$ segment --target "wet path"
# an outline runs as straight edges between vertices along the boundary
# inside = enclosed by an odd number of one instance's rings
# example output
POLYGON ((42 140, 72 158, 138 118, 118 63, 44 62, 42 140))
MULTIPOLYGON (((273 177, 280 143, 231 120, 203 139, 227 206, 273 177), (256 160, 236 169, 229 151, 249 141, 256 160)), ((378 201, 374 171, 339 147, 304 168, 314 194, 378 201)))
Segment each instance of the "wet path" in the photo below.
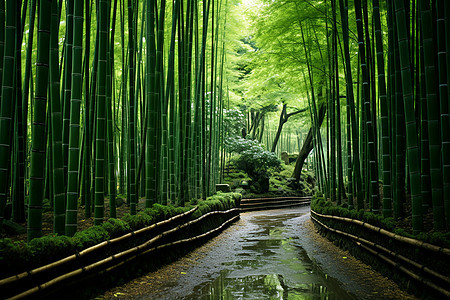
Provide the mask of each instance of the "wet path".
POLYGON ((309 218, 309 207, 300 208, 243 213, 240 220, 211 241, 178 261, 161 269, 108 292, 101 298, 144 299, 366 299, 409 298, 409 295, 399 290, 397 286, 328 241, 315 232, 309 218))

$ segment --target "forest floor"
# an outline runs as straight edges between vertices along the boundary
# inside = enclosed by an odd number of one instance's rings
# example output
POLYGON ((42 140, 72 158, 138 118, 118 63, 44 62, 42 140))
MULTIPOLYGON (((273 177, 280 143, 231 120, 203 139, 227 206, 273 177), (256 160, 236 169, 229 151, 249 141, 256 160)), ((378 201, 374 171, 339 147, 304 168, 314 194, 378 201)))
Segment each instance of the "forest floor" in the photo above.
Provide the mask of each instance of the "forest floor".
MULTIPOLYGON (((405 217, 400 217, 398 221, 397 222, 397 227, 400 228, 404 229, 407 233, 412 234, 412 212, 410 195, 408 195, 406 203, 404 207, 405 213, 405 217)), ((431 210, 423 213, 424 232, 427 233, 431 233, 435 231, 433 227, 433 214, 431 210)))

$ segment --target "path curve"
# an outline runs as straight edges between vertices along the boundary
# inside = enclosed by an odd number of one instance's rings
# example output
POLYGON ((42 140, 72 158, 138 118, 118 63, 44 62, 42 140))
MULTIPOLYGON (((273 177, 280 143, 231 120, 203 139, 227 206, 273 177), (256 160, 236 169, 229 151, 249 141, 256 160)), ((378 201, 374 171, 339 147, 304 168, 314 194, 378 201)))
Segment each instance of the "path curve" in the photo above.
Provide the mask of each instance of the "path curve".
POLYGON ((400 289, 396 284, 353 257, 346 251, 340 249, 317 233, 310 219, 308 206, 288 209, 241 213, 241 219, 228 228, 220 235, 177 261, 162 268, 109 291, 96 299, 216 299, 220 297, 227 299, 285 299, 297 296, 326 296, 332 299, 416 299, 400 289))

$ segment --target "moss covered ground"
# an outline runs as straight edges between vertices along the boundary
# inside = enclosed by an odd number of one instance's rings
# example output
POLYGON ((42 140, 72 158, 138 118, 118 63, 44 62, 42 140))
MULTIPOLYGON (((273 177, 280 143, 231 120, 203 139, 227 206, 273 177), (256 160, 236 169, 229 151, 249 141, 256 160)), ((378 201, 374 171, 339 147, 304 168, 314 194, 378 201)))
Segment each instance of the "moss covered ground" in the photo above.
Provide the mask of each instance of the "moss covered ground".
POLYGON ((243 198, 277 197, 296 196, 311 196, 314 192, 314 184, 315 182, 313 173, 310 171, 303 170, 301 179, 299 183, 295 183, 292 175, 296 164, 292 163, 287 165, 282 162, 280 169, 275 169, 271 168, 268 171, 270 187, 269 185, 269 191, 265 193, 257 193, 252 187, 251 180, 246 173, 235 168, 232 164, 225 170, 223 183, 229 184, 232 191, 243 193, 243 198))

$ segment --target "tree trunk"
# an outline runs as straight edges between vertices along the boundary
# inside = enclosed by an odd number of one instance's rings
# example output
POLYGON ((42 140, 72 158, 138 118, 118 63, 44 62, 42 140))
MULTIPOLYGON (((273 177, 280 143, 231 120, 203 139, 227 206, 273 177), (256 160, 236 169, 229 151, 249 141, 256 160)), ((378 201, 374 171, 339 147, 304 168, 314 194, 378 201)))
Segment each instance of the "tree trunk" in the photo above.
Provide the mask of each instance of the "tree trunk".
POLYGON ((281 134, 281 133, 284 123, 286 123, 287 119, 286 108, 287 110, 287 104, 283 103, 283 107, 280 116, 279 123, 276 135, 274 139, 273 144, 271 150, 271 152, 275 152, 276 147, 281 134))
POLYGON ((282 129, 284 124, 288 121, 289 117, 290 117, 296 114, 306 111, 306 108, 298 110, 294 112, 287 114, 287 104, 283 103, 283 106, 277 131, 272 147, 271 152, 275 152, 276 147, 279 139, 281 135, 282 129))
MULTIPOLYGON (((292 177, 296 179, 296 182, 299 182, 303 166, 306 159, 313 148, 313 130, 311 127, 305 139, 305 140, 297 158, 295 168, 292 177)), ((321 104, 319 111, 319 122, 318 127, 320 127, 324 119, 326 108, 325 104, 321 104)))

